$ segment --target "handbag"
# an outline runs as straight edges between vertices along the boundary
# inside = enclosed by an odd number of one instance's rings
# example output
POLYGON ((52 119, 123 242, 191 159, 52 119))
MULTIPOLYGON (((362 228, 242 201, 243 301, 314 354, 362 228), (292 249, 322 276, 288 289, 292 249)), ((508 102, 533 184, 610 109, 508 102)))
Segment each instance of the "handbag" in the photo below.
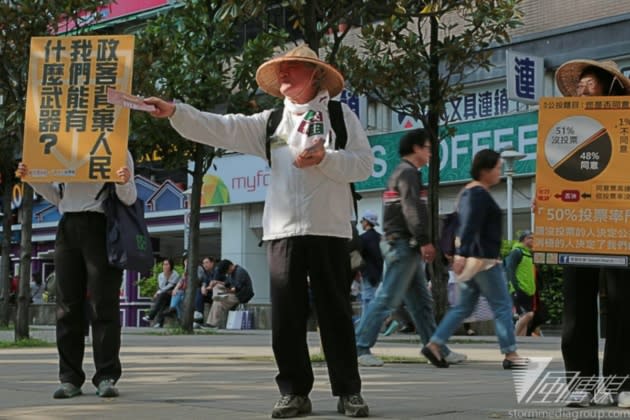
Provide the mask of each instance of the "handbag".
POLYGON ((105 192, 106 196, 103 202, 103 209, 106 219, 106 245, 108 261, 110 265, 120 269, 125 269, 143 273, 149 272, 152 268, 154 263, 152 244, 144 216, 144 203, 138 198, 130 207, 118 199, 114 183, 107 182, 96 197, 105 192))
POLYGON ((242 330, 253 329, 253 311, 245 309, 244 305, 241 304, 234 310, 229 311, 226 325, 226 329, 231 330, 242 330))

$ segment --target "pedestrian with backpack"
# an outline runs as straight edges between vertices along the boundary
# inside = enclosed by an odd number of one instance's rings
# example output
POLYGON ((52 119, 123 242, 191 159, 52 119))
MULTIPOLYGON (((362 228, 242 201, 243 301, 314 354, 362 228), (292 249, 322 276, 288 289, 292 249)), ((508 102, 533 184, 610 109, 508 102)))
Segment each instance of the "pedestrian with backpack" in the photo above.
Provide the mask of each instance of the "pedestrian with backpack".
POLYGON ((281 395, 271 412, 273 418, 288 418, 310 413, 312 409, 309 397, 314 381, 306 339, 309 308, 307 277, 310 282, 333 394, 339 397, 337 410, 348 417, 367 417, 369 408, 360 394, 361 386, 355 349, 355 340, 350 301, 350 260, 346 245, 352 234, 350 222, 353 218, 353 197, 348 184, 366 179, 372 172, 373 156, 367 137, 357 117, 348 106, 330 100, 343 90, 344 78, 336 69, 318 58, 316 53, 303 43, 284 55, 263 63, 257 70, 256 80, 263 91, 285 100, 279 123, 268 137, 268 129, 272 112, 268 110, 252 115, 220 115, 200 111, 187 104, 173 104, 158 98, 146 98, 145 102, 156 107, 152 115, 159 118, 169 118, 172 126, 184 137, 194 141, 238 152, 255 155, 268 160, 271 168, 271 181, 267 191, 263 216, 263 239, 267 245, 272 311, 272 345, 279 372, 276 379, 281 395))

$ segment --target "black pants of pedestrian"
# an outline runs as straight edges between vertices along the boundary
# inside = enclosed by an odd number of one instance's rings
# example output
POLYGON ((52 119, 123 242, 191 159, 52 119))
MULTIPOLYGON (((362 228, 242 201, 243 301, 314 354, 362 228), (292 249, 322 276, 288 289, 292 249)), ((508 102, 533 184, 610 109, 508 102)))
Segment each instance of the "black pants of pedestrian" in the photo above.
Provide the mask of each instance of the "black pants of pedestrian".
MULTIPOLYGON (((564 307, 562 341, 562 353, 567 372, 579 372, 581 377, 599 376, 598 347, 598 323, 597 300, 599 289, 600 268, 586 267, 565 267, 563 278, 564 307)), ((606 325, 606 338, 603 365, 603 376, 608 377, 614 375, 622 377, 630 374, 630 310, 628 304, 628 296, 630 296, 630 270, 606 268, 602 270, 608 293, 606 325)), ((620 390, 630 391, 630 380, 626 380, 620 390)))
POLYGON ((172 295, 172 290, 168 290, 157 295, 153 302, 149 312, 148 317, 153 320, 154 319, 157 325, 163 325, 165 317, 163 311, 169 308, 172 295))
POLYGON ((203 295, 201 292, 201 288, 198 288, 196 292, 195 301, 195 311, 199 312, 203 314, 205 307, 204 309, 205 303, 213 304, 212 303, 212 290, 207 290, 207 294, 203 295))
POLYGON ((89 303, 92 328, 92 343, 94 360, 96 371, 91 382, 96 386, 104 379, 119 380, 121 373, 121 365, 119 357, 120 345, 120 318, 119 305, 122 270, 109 266, 107 259, 105 239, 105 219, 103 214, 94 212, 65 213, 59 223, 55 246, 55 255, 57 320, 56 325, 57 346, 60 360, 59 369, 59 378, 62 383, 68 382, 80 387, 85 381, 85 374, 82 367, 84 352, 84 329, 87 322, 85 311, 86 292, 90 294, 89 303))
POLYGON ((333 395, 337 396, 360 393, 361 385, 358 369, 355 339, 350 301, 350 265, 346 239, 320 236, 301 236, 270 241, 268 245, 268 259, 270 270, 270 288, 272 308, 272 345, 279 372, 276 379, 281 394, 308 395, 312 389, 314 378, 307 343, 307 321, 309 310, 307 277, 309 281, 320 330, 321 341, 327 364, 333 395))

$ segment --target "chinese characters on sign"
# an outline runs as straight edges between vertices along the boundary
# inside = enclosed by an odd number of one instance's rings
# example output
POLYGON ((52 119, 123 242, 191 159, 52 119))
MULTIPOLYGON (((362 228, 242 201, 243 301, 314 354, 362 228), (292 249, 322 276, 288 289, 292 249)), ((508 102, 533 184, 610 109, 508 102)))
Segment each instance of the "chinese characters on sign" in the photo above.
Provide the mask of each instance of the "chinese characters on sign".
POLYGON ((630 164, 630 154, 628 150, 630 119, 622 116, 630 109, 630 101, 623 98, 588 97, 584 98, 544 98, 540 103, 537 172, 535 250, 546 255, 544 262, 591 264, 627 265, 627 258, 604 258, 611 256, 630 256, 630 183, 627 177, 627 169, 630 164))
POLYGON ((544 62, 542 58, 529 54, 507 51, 506 56, 507 91, 508 95, 508 99, 529 104, 536 104, 542 94, 544 71, 544 62))
POLYGON ((107 93, 109 88, 129 92, 131 87, 134 36, 80 36, 76 37, 32 37, 23 152, 23 159, 30 167, 29 182, 62 181, 102 182, 113 178, 116 169, 125 165, 129 124, 129 110, 108 104, 107 93))

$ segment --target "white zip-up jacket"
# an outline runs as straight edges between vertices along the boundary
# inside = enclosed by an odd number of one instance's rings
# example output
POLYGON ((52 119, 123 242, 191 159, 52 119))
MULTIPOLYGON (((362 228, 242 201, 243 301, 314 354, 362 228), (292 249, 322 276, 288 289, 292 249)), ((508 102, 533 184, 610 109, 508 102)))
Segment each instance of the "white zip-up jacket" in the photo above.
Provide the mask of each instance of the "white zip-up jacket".
MULTIPOLYGON (((263 240, 270 240, 298 236, 311 235, 352 238, 350 222, 353 218, 353 204, 349 184, 367 179, 372 171, 374 159, 366 134, 356 116, 347 105, 342 104, 343 115, 348 135, 345 149, 335 151, 333 139, 327 139, 325 146, 327 151, 323 160, 316 166, 300 169, 293 166, 295 154, 289 146, 271 147, 272 168, 270 185, 267 190, 263 216, 263 240)), ((188 104, 177 104, 175 113, 170 117, 171 124, 179 134, 188 139, 201 143, 267 159, 265 150, 267 121, 272 111, 268 110, 249 116, 238 114, 219 115, 200 111, 188 104)), ((302 115, 293 115, 285 108, 283 118, 292 118, 294 125, 301 121, 302 115)))

